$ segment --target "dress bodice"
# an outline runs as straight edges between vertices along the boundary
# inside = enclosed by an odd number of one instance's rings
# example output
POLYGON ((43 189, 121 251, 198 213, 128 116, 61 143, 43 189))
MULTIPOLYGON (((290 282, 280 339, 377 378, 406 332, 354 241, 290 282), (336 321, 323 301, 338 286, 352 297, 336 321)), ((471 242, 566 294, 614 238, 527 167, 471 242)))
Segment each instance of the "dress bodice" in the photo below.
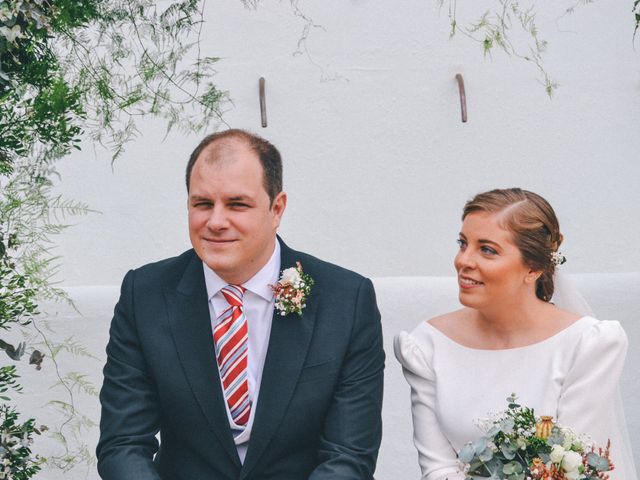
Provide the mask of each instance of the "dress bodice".
MULTIPOLYGON (((624 444, 617 427, 616 403, 618 382, 626 354, 627 338, 620 324, 614 321, 600 321, 587 315, 546 340, 523 347, 499 350, 474 349, 458 344, 428 322, 423 322, 411 333, 401 332, 395 339, 395 352, 411 388, 415 443, 418 450, 424 480, 465 479, 457 466, 456 453, 466 443, 482 435, 476 423, 491 414, 506 409, 508 395, 515 393, 520 404, 532 407, 537 415, 551 415, 557 422, 579 432, 587 434, 599 445, 604 446, 611 437, 614 455, 616 443, 624 444)), ((612 480, 633 478, 622 473, 625 467, 618 462, 612 480)))

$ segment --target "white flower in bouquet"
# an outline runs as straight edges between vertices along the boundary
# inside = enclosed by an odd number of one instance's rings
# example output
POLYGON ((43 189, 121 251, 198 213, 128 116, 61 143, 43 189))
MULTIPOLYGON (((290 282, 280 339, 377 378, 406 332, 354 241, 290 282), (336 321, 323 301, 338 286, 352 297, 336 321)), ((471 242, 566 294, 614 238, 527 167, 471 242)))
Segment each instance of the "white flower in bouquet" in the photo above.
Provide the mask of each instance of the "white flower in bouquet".
POLYGON ((575 472, 579 472, 579 468, 583 465, 583 460, 582 455, 574 451, 570 451, 566 452, 561 461, 561 466, 567 474, 575 472))
POLYGON ((552 463, 559 464, 561 463, 566 451, 565 448, 561 445, 554 445, 552 450, 549 454, 550 459, 552 463))

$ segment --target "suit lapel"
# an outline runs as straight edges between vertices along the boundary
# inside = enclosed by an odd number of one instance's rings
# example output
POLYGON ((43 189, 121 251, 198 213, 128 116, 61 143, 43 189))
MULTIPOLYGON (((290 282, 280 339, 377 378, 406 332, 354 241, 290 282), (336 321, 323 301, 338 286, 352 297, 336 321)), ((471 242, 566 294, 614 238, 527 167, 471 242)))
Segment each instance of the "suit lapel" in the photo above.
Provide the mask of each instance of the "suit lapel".
POLYGON ((211 429, 218 437, 225 450, 239 468, 240 463, 226 413, 220 379, 217 371, 206 288, 201 260, 194 254, 176 290, 165 291, 169 313, 170 326, 179 358, 186 377, 205 417, 208 421, 211 429))
MULTIPOLYGON (((257 406, 248 449, 241 473, 241 478, 246 478, 274 435, 286 412, 297 383, 308 349, 314 328, 317 304, 316 291, 313 289, 302 315, 290 314, 283 316, 276 310, 274 311, 267 353, 264 366, 257 406)), ((281 249, 281 270, 293 267, 298 259, 296 252, 290 249, 280 239, 281 249)))

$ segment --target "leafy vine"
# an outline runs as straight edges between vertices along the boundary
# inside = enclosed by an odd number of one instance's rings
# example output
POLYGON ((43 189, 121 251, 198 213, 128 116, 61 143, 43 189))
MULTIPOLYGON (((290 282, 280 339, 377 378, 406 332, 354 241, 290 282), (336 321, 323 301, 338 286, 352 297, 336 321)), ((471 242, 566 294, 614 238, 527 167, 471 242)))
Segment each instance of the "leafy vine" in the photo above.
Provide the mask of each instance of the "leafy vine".
MULTIPOLYGON (((438 0, 442 8, 446 3, 451 30, 450 37, 460 33, 480 44, 484 55, 490 55, 496 48, 501 50, 508 55, 529 62, 535 66, 547 94, 551 97, 558 87, 558 83, 551 77, 544 64, 544 55, 547 49, 548 42, 541 37, 539 28, 536 23, 536 13, 535 2, 530 2, 527 6, 523 6, 518 0, 496 0, 495 7, 486 10, 478 20, 465 24, 459 24, 457 14, 458 4, 457 0, 438 0), (522 41, 515 44, 517 36, 522 41)), ((640 26, 640 0, 633 0, 633 11, 635 23, 634 38, 640 26)), ((590 3, 594 0, 576 0, 565 9, 565 14, 572 14, 578 5, 590 3)))

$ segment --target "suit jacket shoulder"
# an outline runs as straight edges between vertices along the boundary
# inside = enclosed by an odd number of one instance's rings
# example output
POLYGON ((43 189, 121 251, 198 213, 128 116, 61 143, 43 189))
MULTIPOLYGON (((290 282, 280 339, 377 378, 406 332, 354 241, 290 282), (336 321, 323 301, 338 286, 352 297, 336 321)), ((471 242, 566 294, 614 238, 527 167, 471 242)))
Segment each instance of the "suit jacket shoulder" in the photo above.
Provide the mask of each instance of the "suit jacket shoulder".
POLYGON ((177 256, 168 258, 155 262, 143 265, 133 270, 135 274, 137 288, 170 285, 177 285, 180 281, 187 267, 195 260, 199 260, 194 250, 190 249, 177 256))
POLYGON ((299 261, 304 272, 312 277, 315 283, 313 288, 321 289, 325 294, 329 294, 342 292, 342 296, 347 292, 356 291, 367 279, 362 275, 332 263, 325 261, 306 253, 288 249, 283 243, 282 269, 295 265, 295 261, 299 261), (290 260, 289 255, 293 255, 293 261, 290 260))

